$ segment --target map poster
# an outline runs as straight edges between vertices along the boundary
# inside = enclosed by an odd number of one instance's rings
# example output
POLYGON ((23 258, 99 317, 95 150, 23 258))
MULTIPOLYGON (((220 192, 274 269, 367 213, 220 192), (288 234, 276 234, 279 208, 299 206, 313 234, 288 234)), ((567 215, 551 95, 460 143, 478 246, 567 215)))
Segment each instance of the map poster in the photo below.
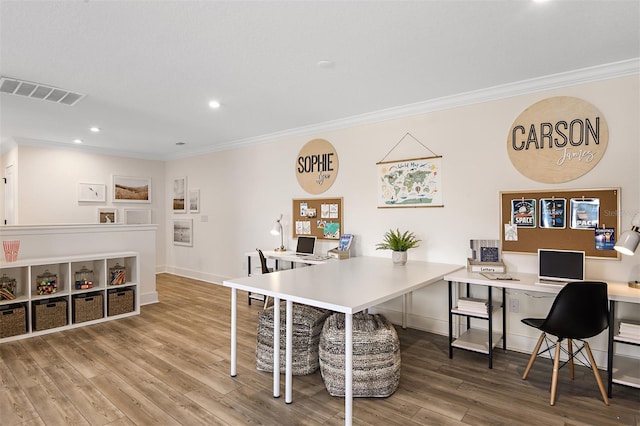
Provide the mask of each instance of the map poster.
POLYGON ((430 157, 389 162, 383 162, 377 163, 378 169, 378 201, 377 206, 381 208, 388 207, 443 207, 442 196, 441 167, 442 157, 430 157))

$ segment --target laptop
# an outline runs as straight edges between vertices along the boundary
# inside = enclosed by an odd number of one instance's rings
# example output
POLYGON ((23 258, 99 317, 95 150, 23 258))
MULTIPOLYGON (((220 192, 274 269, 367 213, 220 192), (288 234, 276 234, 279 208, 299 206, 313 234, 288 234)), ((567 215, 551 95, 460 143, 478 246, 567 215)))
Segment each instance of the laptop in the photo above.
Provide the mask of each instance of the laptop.
POLYGON ((313 256, 315 250, 316 236, 299 236, 297 242, 296 255, 301 256, 313 256))

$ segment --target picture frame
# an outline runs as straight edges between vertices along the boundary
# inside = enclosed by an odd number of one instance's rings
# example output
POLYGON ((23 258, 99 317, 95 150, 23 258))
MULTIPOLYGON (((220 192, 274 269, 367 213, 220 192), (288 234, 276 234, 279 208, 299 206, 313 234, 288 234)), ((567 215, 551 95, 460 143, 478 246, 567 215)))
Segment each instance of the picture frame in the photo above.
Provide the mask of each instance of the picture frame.
POLYGON ((198 189, 188 190, 189 195, 188 200, 188 209, 190 213, 199 213, 200 211, 200 190, 198 189))
POLYGON ((106 202, 106 184, 84 183, 78 183, 78 202, 106 202))
POLYGON ((113 175, 113 202, 128 203, 151 203, 151 178, 147 177, 137 177, 113 175))
POLYGON ((173 241, 174 245, 182 246, 186 246, 193 247, 193 219, 173 219, 173 241))
POLYGON ((111 224, 118 223, 118 209, 110 207, 103 208, 98 208, 97 212, 98 216, 98 223, 103 224, 111 224))
POLYGON ((151 224, 152 222, 151 209, 143 209, 129 208, 125 208, 123 217, 124 224, 134 225, 143 224, 151 224))
POLYGON ((187 199, 188 194, 187 189, 187 177, 179 177, 173 179, 172 199, 172 209, 174 213, 186 213, 188 200, 187 199))
POLYGON ((442 156, 432 156, 434 157, 417 158, 395 161, 377 162, 377 208, 404 208, 427 207, 443 207, 442 162, 442 156), (404 182, 412 182, 409 188, 404 182))

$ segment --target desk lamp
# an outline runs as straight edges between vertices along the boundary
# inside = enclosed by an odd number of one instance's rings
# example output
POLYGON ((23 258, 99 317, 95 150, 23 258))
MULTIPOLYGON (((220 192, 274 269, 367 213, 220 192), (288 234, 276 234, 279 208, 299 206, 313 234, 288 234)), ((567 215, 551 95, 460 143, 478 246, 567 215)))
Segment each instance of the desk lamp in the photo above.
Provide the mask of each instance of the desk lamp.
POLYGON ((281 239, 281 243, 280 247, 275 249, 275 251, 282 252, 280 251, 285 251, 285 249, 283 239, 283 229, 281 221, 283 216, 282 213, 279 218, 278 218, 271 231, 272 236, 273 235, 280 235, 281 239))
POLYGON ((625 255, 634 255, 634 253, 640 243, 640 213, 635 215, 632 221, 632 227, 630 231, 625 231, 620 237, 614 247, 615 250, 625 255))

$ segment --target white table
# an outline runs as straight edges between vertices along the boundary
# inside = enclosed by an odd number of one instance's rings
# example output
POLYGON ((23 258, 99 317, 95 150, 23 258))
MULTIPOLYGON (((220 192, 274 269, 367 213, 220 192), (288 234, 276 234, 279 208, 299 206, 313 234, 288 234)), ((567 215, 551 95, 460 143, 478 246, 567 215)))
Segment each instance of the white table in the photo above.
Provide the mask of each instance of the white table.
MULTIPOLYGON (((451 287, 452 283, 460 283, 473 284, 499 288, 553 294, 558 294, 562 286, 539 282, 537 274, 525 273, 508 273, 516 280, 491 280, 478 273, 472 272, 462 269, 446 275, 444 279, 449 282, 449 307, 451 311, 451 287)), ((640 289, 630 288, 626 283, 612 282, 605 280, 594 279, 594 281, 603 281, 607 282, 609 305, 609 324, 607 368, 608 378, 608 396, 612 397, 613 363, 614 355, 613 351, 614 335, 618 331, 614 329, 616 303, 621 302, 640 304, 640 289)), ((452 357, 451 341, 452 342, 451 314, 449 314, 449 357, 452 357)), ((491 350, 489 356, 489 364, 491 367, 491 350)), ((636 382, 640 384, 640 378, 635 378, 636 382)), ((633 387, 640 387, 636 383, 633 387)), ((505 309, 503 305, 503 316, 505 309)), ((491 342, 488 347, 491 349, 491 342)), ((503 339, 505 338, 503 329, 503 339)), ((503 328, 505 322, 503 319, 503 328)))
MULTIPOLYGON (((351 425, 353 392, 352 385, 352 314, 442 280, 444 276, 462 268, 460 265, 433 263, 411 260, 404 266, 395 266, 389 258, 369 257, 358 257, 344 260, 319 264, 311 267, 286 270, 267 274, 224 281, 224 286, 231 287, 231 376, 235 377, 237 373, 236 349, 237 341, 237 290, 260 293, 272 297, 278 307, 281 299, 286 300, 286 340, 285 403, 291 403, 292 385, 291 363, 292 359, 292 318, 294 302, 327 309, 345 314, 345 425, 351 425)), ((274 397, 279 396, 279 310, 274 308, 274 397)))

